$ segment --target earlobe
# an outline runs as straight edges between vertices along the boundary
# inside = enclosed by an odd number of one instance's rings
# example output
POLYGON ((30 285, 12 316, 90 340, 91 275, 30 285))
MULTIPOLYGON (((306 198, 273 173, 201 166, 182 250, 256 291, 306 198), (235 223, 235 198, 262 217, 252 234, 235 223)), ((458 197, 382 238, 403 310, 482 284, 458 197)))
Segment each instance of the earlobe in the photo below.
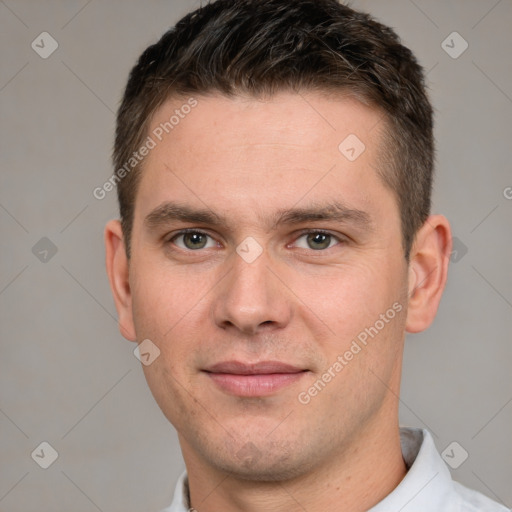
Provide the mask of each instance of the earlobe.
POLYGON ((423 331, 430 326, 435 317, 447 279, 448 267, 452 244, 450 226, 448 221, 443 215, 431 215, 417 233, 411 252, 409 267, 409 294, 406 330, 411 333, 423 331))
POLYGON ((125 249, 123 233, 120 221, 116 220, 112 220, 105 226, 104 236, 106 252, 106 267, 111 289, 118 314, 119 329, 123 337, 131 341, 136 341, 136 337, 133 319, 131 291, 129 281, 129 267, 125 249))

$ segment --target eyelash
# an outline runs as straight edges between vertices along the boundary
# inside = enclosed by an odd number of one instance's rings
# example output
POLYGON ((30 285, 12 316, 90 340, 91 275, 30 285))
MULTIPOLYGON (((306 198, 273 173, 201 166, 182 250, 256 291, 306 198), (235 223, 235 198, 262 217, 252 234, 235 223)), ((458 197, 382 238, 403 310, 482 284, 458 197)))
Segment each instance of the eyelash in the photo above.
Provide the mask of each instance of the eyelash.
MULTIPOLYGON (((294 243, 298 240, 305 235, 312 234, 321 234, 330 236, 334 239, 339 243, 345 243, 347 242, 346 238, 335 235, 329 231, 321 229, 307 229, 299 232, 293 243, 294 243)), ((206 232, 197 229, 191 228, 187 228, 189 229, 184 229, 172 235, 166 242, 168 244, 172 243, 179 237, 183 235, 192 233, 201 235, 206 236, 214 240, 212 236, 206 232)), ((327 251, 333 247, 329 247, 322 250, 309 249, 310 251, 318 253, 327 251)), ((192 249, 183 249, 179 246, 178 249, 191 252, 198 252, 202 249, 198 249, 195 251, 192 249)))

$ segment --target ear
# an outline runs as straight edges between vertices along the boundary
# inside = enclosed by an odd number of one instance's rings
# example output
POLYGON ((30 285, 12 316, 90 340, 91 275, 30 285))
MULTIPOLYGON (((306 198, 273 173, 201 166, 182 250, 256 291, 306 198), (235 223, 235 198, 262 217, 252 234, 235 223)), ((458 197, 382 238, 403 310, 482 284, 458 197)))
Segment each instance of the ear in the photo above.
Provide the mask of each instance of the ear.
POLYGON ((122 336, 131 341, 136 341, 135 329, 133 320, 131 291, 129 281, 129 264, 126 254, 123 234, 121 224, 119 220, 113 220, 108 222, 105 228, 104 237, 106 249, 106 266, 111 289, 118 314, 119 328, 122 336))
POLYGON ((406 326, 406 331, 412 333, 421 332, 430 326, 436 314, 447 279, 449 260, 452 248, 451 228, 448 221, 443 215, 430 215, 417 233, 411 252, 408 278, 409 296, 406 326))

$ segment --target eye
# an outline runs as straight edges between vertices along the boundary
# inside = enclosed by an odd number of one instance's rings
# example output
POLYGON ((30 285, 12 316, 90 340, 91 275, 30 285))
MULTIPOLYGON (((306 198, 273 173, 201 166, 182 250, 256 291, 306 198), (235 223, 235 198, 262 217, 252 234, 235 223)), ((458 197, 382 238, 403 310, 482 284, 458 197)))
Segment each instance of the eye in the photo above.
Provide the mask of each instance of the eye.
POLYGON ((199 231, 194 231, 182 231, 170 239, 170 242, 172 242, 180 248, 187 250, 197 250, 207 248, 216 247, 216 242, 209 235, 203 232, 199 231))
POLYGON ((312 231, 305 233, 298 238, 297 238, 294 244, 298 247, 304 249, 311 249, 319 251, 324 250, 330 248, 340 242, 338 238, 331 234, 327 232, 321 231, 312 231))

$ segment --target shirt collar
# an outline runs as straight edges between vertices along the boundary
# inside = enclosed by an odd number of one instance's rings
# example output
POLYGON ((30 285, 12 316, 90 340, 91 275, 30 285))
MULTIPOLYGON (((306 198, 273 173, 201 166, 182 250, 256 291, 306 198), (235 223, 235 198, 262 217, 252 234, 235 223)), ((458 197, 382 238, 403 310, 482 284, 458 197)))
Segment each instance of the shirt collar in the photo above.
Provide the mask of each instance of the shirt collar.
POLYGON ((408 472, 397 487, 385 498, 368 512, 397 512, 449 510, 449 502, 453 496, 453 483, 449 470, 438 453, 431 435, 426 429, 408 428, 400 428, 401 445, 403 458, 408 468, 408 472))

